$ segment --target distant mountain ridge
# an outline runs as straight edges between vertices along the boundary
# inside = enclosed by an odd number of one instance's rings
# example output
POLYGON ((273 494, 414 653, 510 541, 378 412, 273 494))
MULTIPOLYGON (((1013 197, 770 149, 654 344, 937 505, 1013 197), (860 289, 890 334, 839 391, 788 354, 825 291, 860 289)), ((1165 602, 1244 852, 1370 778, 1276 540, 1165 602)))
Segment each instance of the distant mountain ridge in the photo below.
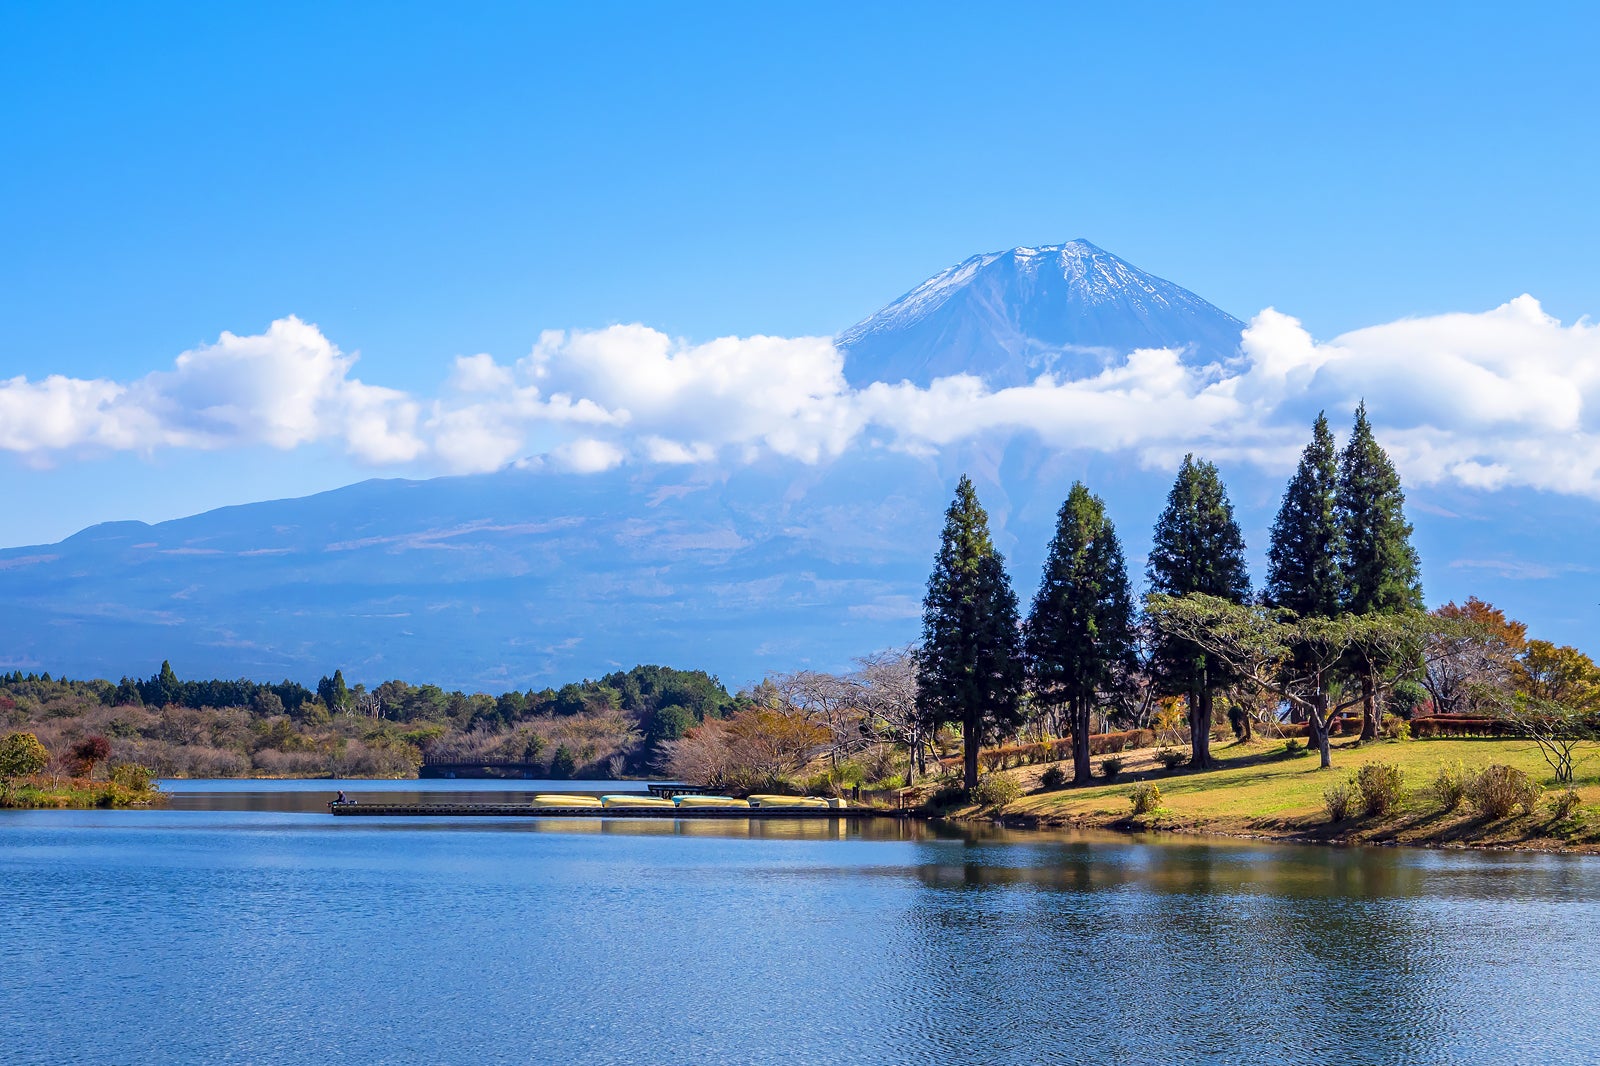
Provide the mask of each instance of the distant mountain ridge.
MULTIPOLYGON (((1022 602, 1030 599, 1061 500, 1078 477, 1107 500, 1135 576, 1171 476, 1126 456, 1052 451, 1031 435, 994 432, 922 456, 865 447, 813 466, 772 457, 733 467, 626 466, 593 476, 520 469, 426 481, 374 480, 307 497, 229 507, 165 523, 109 522, 53 544, 0 551, 0 667, 83 676, 149 676, 168 658, 182 676, 314 681, 338 666, 352 683, 399 678, 496 692, 592 677, 643 662, 707 669, 736 686, 774 670, 848 668, 852 657, 916 639, 921 598, 952 486, 963 471, 973 476, 1022 602)), ((944 272, 842 336, 853 379, 922 379, 962 371, 980 373, 993 385, 1021 383, 1047 368, 1094 370, 1129 348, 1154 344, 1183 348, 1191 364, 1227 359, 1238 343, 1239 320, 1085 242, 980 255, 944 272)), ((1547 557, 1583 558, 1595 511, 1589 501, 1501 493, 1489 500, 1458 492, 1417 514, 1475 515, 1479 521, 1424 519, 1417 527, 1433 600, 1479 594, 1519 614, 1532 583, 1480 569, 1503 553, 1505 541, 1560 544, 1547 557)), ((1225 470, 1254 560, 1260 560, 1283 481, 1247 467, 1225 470)), ((1586 624, 1572 613, 1600 596, 1587 570, 1548 584, 1552 613, 1574 632, 1586 624)))
POLYGON ((1236 354, 1244 323, 1182 287, 1148 273, 1087 241, 1076 240, 1059 245, 1027 247, 976 255, 932 277, 869 318, 838 335, 848 380, 858 387, 875 381, 927 383, 938 377, 975 372, 995 388, 1023 384, 1048 371, 1074 378, 1099 371, 1110 361, 1138 348, 1163 347, 1185 349, 1186 361, 1198 365, 1227 360, 1236 354))

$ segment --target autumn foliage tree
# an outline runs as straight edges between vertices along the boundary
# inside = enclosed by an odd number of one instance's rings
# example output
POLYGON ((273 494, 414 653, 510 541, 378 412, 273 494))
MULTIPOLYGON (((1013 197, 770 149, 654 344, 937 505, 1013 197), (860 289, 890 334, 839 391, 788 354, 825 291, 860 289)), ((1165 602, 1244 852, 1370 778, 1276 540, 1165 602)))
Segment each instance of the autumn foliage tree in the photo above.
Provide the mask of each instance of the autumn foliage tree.
POLYGON ((1527 646, 1527 625, 1507 618, 1503 610, 1472 596, 1462 604, 1448 603, 1430 613, 1431 626, 1425 652, 1423 682, 1437 714, 1464 714, 1491 711, 1509 694, 1521 656, 1527 646))
POLYGON ((740 790, 775 786, 803 769, 827 749, 833 734, 825 723, 810 720, 803 712, 781 708, 756 706, 735 713, 726 719, 709 718, 680 738, 663 743, 662 768, 677 779, 709 787, 740 790))
POLYGON ((70 750, 70 756, 75 766, 81 770, 84 776, 92 777, 96 766, 108 759, 111 753, 110 744, 106 737, 99 735, 91 735, 74 744, 70 750))

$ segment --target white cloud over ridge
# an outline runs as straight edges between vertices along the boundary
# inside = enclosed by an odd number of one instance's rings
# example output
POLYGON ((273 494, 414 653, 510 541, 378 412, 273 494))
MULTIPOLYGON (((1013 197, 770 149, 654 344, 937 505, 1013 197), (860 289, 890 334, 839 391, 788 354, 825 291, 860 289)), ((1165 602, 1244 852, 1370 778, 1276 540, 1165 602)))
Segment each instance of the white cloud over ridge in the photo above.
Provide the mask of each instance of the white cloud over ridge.
POLYGON ((730 337, 692 345, 640 325, 543 334, 523 360, 506 365, 485 354, 457 357, 440 396, 427 400, 352 377, 354 362, 314 326, 288 316, 256 336, 223 336, 177 357, 172 368, 127 383, 62 377, 0 381, 0 449, 39 458, 166 448, 333 445, 372 465, 410 464, 461 472, 492 470, 531 454, 576 473, 596 473, 627 463, 694 464, 747 461, 767 453, 813 464, 868 445, 925 453, 982 434, 1031 431, 1052 447, 1131 453, 1150 466, 1171 466, 1186 450, 1279 471, 1293 463, 1315 411, 1346 412, 1364 397, 1381 439, 1411 482, 1451 482, 1487 489, 1521 486, 1600 498, 1600 328, 1585 320, 1563 326, 1526 295, 1487 312, 1408 319, 1358 330, 1319 344, 1293 318, 1268 308, 1244 329, 1239 359, 1225 366, 1190 367, 1175 350, 1138 350, 1093 376, 994 390, 970 374, 941 378, 927 387, 882 383, 852 390, 843 377, 843 357, 829 338, 730 337))

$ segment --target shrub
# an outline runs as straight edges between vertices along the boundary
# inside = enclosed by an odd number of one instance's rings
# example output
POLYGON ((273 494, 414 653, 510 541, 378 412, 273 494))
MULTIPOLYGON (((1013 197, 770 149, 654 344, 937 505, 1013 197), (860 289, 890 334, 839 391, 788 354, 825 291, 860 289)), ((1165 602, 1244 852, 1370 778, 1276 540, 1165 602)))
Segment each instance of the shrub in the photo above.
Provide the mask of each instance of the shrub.
POLYGON ((1581 803, 1581 798, 1575 790, 1570 787, 1552 795, 1549 805, 1556 821, 1563 821, 1570 817, 1578 808, 1581 803))
POLYGON ((1355 787, 1360 799, 1363 813, 1369 816, 1380 816, 1394 810, 1399 804, 1404 795, 1403 772, 1400 767, 1385 763, 1370 763, 1361 767, 1354 778, 1355 787))
POLYGON ((1170 747, 1163 746, 1154 752, 1154 759, 1170 772, 1177 769, 1188 763, 1189 757, 1186 753, 1170 747))
POLYGON ((1120 774, 1124 767, 1124 760, 1117 756, 1108 756, 1103 759, 1100 765, 1101 773, 1105 780, 1114 781, 1120 774))
POLYGON ((1298 739, 1290 738, 1285 741, 1283 752, 1284 756, 1290 758, 1295 758, 1304 757, 1310 754, 1310 749, 1298 739))
POLYGON ((13 732, 0 739, 0 792, 8 791, 13 780, 40 772, 49 763, 49 753, 33 733, 13 732))
POLYGON ((1068 781, 1066 772, 1060 766, 1050 766, 1042 773, 1040 783, 1043 790, 1052 791, 1064 788, 1068 781))
POLYGON ((1453 768, 1442 761, 1429 790, 1434 798, 1447 812, 1456 810, 1466 797, 1467 773, 1459 761, 1453 768))
POLYGON ((1146 782, 1135 785, 1129 795, 1134 816, 1150 813, 1160 806, 1162 797, 1158 786, 1153 783, 1146 782))
POLYGON ((1007 752, 1004 748, 980 749, 979 756, 979 764, 987 774, 992 774, 1001 769, 1006 762, 1007 752))
POLYGON ((110 774, 111 781, 117 785, 135 792, 148 791, 156 776, 153 770, 145 766, 133 763, 120 763, 112 767, 110 774))
POLYGON ((1387 739, 1395 741, 1408 741, 1413 739, 1409 722, 1397 717, 1391 716, 1385 719, 1384 728, 1384 735, 1387 739))
POLYGON ((1022 795, 1021 787, 1011 778, 995 774, 982 776, 972 792, 973 801, 983 806, 1001 806, 1014 801, 1022 795))
POLYGON ((1531 814, 1540 794, 1540 788, 1521 769, 1497 764, 1483 768, 1470 776, 1465 787, 1466 795, 1482 814, 1491 819, 1504 818, 1519 806, 1531 814))
POLYGON ((1325 788, 1323 800, 1330 822, 1338 823, 1347 819, 1351 812, 1354 797, 1350 785, 1346 783, 1338 783, 1325 788))
POLYGON ((926 802, 927 806, 933 808, 947 808, 965 804, 968 798, 966 790, 960 783, 945 783, 935 790, 926 802))

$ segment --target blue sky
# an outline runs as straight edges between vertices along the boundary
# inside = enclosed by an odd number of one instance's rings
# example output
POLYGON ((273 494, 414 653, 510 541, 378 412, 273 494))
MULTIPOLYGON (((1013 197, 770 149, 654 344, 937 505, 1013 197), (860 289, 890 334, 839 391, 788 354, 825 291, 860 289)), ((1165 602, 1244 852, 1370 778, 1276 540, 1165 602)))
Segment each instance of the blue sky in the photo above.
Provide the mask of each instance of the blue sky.
MULTIPOLYGON (((8 4, 0 14, 0 247, 0 376, 131 382, 230 332, 253 338, 290 314, 315 325, 363 381, 428 397, 461 372, 455 357, 486 353, 505 366, 527 355, 542 331, 639 323, 696 342, 731 334, 827 335, 853 323, 936 271, 977 251, 1085 237, 1247 319, 1269 306, 1296 317, 1316 339, 1414 316, 1489 311, 1526 292, 1564 324, 1600 312, 1593 49, 1600 13, 1593 5, 1284 6, 942 5, 381 5, 84 5, 8 4)), ((437 457, 377 464, 321 437, 301 446, 209 437, 202 446, 27 448, 0 455, 0 545, 53 540, 95 520, 169 517, 228 502, 298 494, 375 475, 440 473, 437 457)))

